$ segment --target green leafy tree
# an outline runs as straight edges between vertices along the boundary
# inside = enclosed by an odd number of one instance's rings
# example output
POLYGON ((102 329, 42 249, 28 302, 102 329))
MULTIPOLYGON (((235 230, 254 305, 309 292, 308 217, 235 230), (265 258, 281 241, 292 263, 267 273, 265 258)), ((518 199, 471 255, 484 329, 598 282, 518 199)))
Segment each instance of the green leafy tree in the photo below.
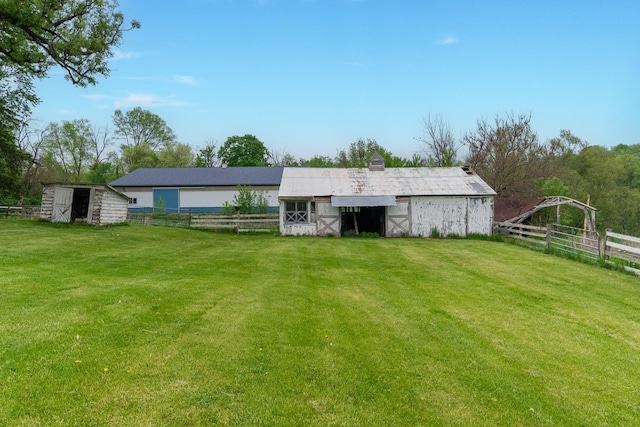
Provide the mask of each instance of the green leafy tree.
POLYGON ((137 21, 133 21, 125 28, 123 13, 117 10, 119 4, 114 0, 69 0, 51 1, 29 0, 2 0, 0 8, 0 187, 4 193, 19 191, 19 177, 24 161, 28 157, 24 151, 16 147, 15 135, 21 124, 27 121, 32 107, 39 101, 34 91, 33 80, 45 78, 50 68, 56 66, 65 71, 65 77, 75 85, 84 86, 97 83, 97 77, 109 75, 108 59, 112 56, 112 48, 119 45, 126 30, 141 27, 137 21))
POLYGON ((334 163, 335 167, 354 168, 363 168, 368 167, 369 161, 373 154, 377 153, 384 158, 386 167, 408 167, 423 166, 424 162, 416 154, 411 160, 396 156, 382 146, 374 139, 365 139, 359 138, 346 149, 338 150, 334 163))
POLYGON ((145 142, 135 146, 121 146, 121 155, 120 159, 124 172, 130 172, 141 167, 150 168, 157 167, 159 161, 156 152, 145 142))
POLYGON ((140 28, 138 21, 131 21, 129 28, 124 28, 124 16, 117 8, 119 3, 115 0, 71 0, 49 1, 25 0, 4 0, 0 9, 0 19, 3 36, 0 40, 0 62, 12 64, 18 67, 26 74, 35 78, 46 77, 48 69, 55 65, 63 69, 66 73, 65 77, 76 85, 84 86, 96 83, 96 75, 109 75, 108 59, 113 55, 111 48, 119 44, 125 31, 131 28, 140 28))
POLYGON ((158 150, 167 144, 175 142, 176 138, 172 130, 161 117, 151 112, 140 107, 137 107, 124 113, 119 109, 114 112, 113 118, 113 122, 115 126, 115 135, 124 140, 123 146, 134 147, 146 144, 153 150, 158 150))
POLYGON ((300 161, 293 156, 293 155, 289 153, 284 150, 280 151, 272 150, 268 152, 269 164, 272 166, 300 166, 300 161))
POLYGON ((168 143, 157 153, 158 161, 158 166, 163 167, 190 167, 194 166, 194 156, 191 145, 173 142, 172 143, 168 143))
POLYGON ((332 158, 325 156, 316 155, 308 160, 301 160, 300 163, 301 166, 313 167, 322 168, 332 168, 336 166, 332 158))
POLYGON ((0 203, 5 203, 4 200, 10 197, 13 197, 20 192, 21 187, 22 165, 29 157, 25 152, 19 149, 15 143, 15 138, 11 128, 4 127, 0 127, 0 203))
MULTIPOLYGON (((262 190, 254 190, 248 186, 237 186, 237 195, 234 195, 233 204, 237 213, 242 214, 249 214, 266 213, 268 210, 268 195, 266 191, 262 190)), ((228 209, 228 205, 225 207, 228 209)))
POLYGON ((347 149, 338 150, 335 160, 336 167, 351 168, 363 168, 368 166, 369 159, 376 152, 386 159, 385 154, 390 154, 383 147, 379 145, 375 139, 366 139, 360 138, 349 145, 347 149))
POLYGON ((62 124, 50 123, 47 128, 44 135, 44 145, 45 157, 49 158, 53 165, 56 165, 59 169, 64 181, 70 180, 76 182, 82 181, 83 173, 88 171, 93 159, 93 155, 92 150, 93 146, 92 133, 90 126, 89 121, 85 119, 79 119, 71 121, 63 121, 62 124))
POLYGON ((598 209, 596 216, 596 224, 599 230, 610 228, 618 232, 629 234, 640 233, 640 191, 628 185, 628 174, 622 157, 618 156, 604 147, 596 146, 589 146, 567 159, 565 172, 566 182, 570 189, 570 196, 585 203, 587 198, 590 195, 590 203, 598 209))
POLYGON ((197 154, 195 163, 196 167, 207 167, 209 168, 217 166, 219 162, 217 156, 216 144, 212 141, 208 141, 205 147, 199 150, 198 154, 197 154))
POLYGON ((243 136, 232 136, 228 138, 218 151, 218 157, 222 163, 228 166, 268 166, 268 151, 264 144, 257 138, 253 135, 247 134, 243 136))

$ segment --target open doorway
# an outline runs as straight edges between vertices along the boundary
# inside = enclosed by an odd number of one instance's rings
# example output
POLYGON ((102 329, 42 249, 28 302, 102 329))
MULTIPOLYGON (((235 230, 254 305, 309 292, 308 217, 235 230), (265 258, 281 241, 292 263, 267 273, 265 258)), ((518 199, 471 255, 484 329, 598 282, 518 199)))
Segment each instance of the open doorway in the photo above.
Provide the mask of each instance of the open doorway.
POLYGON ((78 220, 86 221, 89 215, 89 209, 91 193, 91 188, 73 188, 73 196, 71 217, 71 221, 74 222, 78 220))
POLYGON ((372 233, 376 233, 380 236, 385 236, 385 216, 386 208, 377 206, 375 207, 343 207, 341 210, 341 229, 343 235, 358 235, 363 232, 372 233))

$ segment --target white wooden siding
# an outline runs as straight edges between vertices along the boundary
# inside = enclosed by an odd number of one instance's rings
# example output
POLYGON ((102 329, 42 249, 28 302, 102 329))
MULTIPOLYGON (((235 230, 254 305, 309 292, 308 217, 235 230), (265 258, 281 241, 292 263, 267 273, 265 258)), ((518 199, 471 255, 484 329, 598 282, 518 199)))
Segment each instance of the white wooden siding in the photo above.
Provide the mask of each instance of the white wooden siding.
POLYGON ((396 201, 396 206, 388 206, 386 213, 386 235, 389 237, 406 235, 410 234, 411 229, 410 226, 411 222, 410 209, 410 198, 398 198, 396 201))
POLYGON ((315 207, 316 205, 316 217, 315 221, 317 226, 317 234, 324 236, 329 235, 340 236, 341 230, 341 214, 339 208, 331 206, 330 198, 322 201, 316 200, 315 207))
POLYGON ((279 210, 280 214, 279 216, 280 224, 280 233, 284 235, 292 235, 296 236, 309 235, 317 235, 317 227, 312 215, 309 223, 295 223, 297 224, 286 223, 285 219, 286 211, 285 205, 286 203, 285 201, 281 201, 279 210))
POLYGON ((493 213, 493 202, 491 197, 419 197, 413 196, 411 202, 411 235, 429 237, 434 229, 443 236, 454 234, 461 236, 465 236, 470 233, 474 233, 490 235, 492 231, 493 213))

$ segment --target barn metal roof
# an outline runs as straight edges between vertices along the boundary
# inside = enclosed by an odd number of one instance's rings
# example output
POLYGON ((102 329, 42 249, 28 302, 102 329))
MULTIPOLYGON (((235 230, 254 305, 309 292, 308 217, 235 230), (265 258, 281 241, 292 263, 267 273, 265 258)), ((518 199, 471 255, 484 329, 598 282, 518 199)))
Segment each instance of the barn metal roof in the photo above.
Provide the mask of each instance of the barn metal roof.
POLYGON ((140 168, 110 183, 113 187, 183 187, 206 186, 226 186, 249 185, 274 186, 280 185, 284 167, 231 167, 221 168, 140 168))
POLYGON ((495 196, 496 192, 476 174, 458 167, 430 168, 389 168, 374 171, 364 168, 358 169, 320 168, 293 168, 285 167, 283 174, 278 197, 282 199, 293 198, 339 196, 495 196))

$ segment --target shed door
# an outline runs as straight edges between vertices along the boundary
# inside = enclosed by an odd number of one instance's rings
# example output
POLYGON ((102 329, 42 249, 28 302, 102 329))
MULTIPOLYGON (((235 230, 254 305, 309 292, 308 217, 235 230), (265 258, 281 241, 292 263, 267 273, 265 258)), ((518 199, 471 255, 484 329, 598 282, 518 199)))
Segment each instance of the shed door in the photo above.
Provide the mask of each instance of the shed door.
POLYGON ((67 223, 71 221, 72 204, 74 191, 73 188, 59 187, 55 187, 54 200, 51 222, 65 222, 67 223))

